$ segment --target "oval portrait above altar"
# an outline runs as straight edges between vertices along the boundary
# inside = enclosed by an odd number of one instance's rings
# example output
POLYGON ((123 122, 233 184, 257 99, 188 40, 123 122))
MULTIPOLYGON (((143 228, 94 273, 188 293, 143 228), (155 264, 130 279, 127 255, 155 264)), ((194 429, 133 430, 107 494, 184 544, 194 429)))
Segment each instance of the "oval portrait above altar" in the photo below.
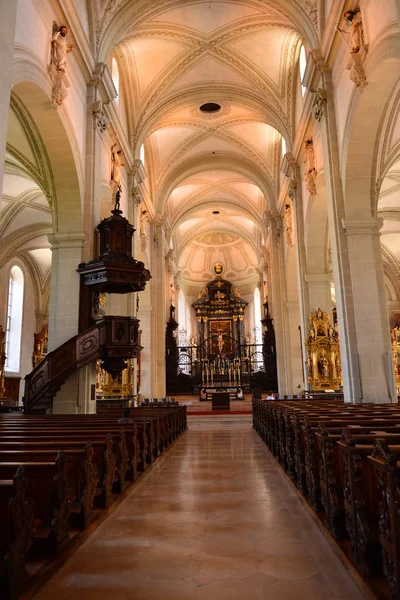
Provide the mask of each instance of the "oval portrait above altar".
POLYGON ((224 270, 223 264, 220 262, 216 262, 213 267, 213 272, 214 270, 215 275, 222 275, 222 274, 224 270))

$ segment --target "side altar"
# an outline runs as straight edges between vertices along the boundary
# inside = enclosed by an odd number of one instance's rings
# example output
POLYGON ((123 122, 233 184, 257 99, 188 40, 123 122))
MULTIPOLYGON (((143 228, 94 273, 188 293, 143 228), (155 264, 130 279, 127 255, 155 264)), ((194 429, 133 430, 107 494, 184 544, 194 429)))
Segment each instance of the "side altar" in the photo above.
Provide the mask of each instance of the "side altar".
POLYGON ((331 322, 328 313, 322 312, 320 308, 315 312, 311 313, 309 321, 309 335, 305 344, 307 352, 307 360, 308 382, 312 391, 327 389, 333 390, 337 390, 342 384, 340 353, 340 349, 337 328, 331 322))

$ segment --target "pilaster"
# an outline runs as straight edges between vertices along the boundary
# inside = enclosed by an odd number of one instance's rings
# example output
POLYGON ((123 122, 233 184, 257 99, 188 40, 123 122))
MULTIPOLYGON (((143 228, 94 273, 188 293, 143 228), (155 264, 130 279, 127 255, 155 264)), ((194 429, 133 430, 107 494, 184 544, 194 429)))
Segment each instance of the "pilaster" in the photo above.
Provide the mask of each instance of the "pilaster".
POLYGON ((270 238, 271 282, 272 282, 272 306, 271 313, 273 320, 276 339, 277 362, 278 384, 279 394, 284 395, 290 393, 290 380, 289 376, 290 368, 290 354, 288 344, 288 331, 286 315, 286 294, 284 273, 285 269, 283 249, 282 219, 278 217, 272 217, 269 222, 270 238))
MULTIPOLYGON (((6 142, 8 126, 10 96, 13 66, 14 43, 16 22, 17 6, 19 2, 6 0, 0 0, 0 12, 1 16, 0 23, 0 79, 1 83, 0 90, 0 190, 3 190, 3 180, 5 156, 6 142)), ((0 206, 1 204, 1 194, 0 196, 0 206)))
POLYGON ((79 276, 76 269, 82 260, 82 248, 85 236, 83 232, 74 232, 68 233, 58 232, 48 236, 52 252, 52 263, 50 289, 49 318, 49 351, 53 350, 78 333, 79 301, 79 276))

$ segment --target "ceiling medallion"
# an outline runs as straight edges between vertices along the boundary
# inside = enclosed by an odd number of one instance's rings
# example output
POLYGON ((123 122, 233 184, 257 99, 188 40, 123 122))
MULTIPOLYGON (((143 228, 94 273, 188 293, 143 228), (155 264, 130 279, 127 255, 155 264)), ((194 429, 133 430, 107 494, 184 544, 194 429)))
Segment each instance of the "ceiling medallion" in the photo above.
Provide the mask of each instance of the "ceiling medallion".
POLYGON ((214 274, 218 276, 222 275, 222 274, 224 270, 223 264, 220 262, 216 262, 213 267, 213 270, 214 274))

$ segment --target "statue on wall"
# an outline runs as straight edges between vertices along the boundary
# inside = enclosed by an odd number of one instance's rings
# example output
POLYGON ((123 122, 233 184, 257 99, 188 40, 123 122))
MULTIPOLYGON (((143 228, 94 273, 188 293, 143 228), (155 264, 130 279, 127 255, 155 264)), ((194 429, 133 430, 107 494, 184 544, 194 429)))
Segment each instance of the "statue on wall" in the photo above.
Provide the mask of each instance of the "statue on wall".
POLYGON ((293 246, 293 236, 292 213, 292 208, 290 203, 286 203, 288 204, 285 204, 284 213, 285 225, 285 239, 288 246, 293 246))
POLYGON ((315 166, 315 154, 313 142, 313 138, 308 138, 305 142, 306 159, 305 160, 306 168, 304 177, 307 189, 311 195, 316 195, 316 186, 315 182, 317 173, 315 166))
POLYGON ((329 361, 326 357, 325 351, 322 351, 318 364, 320 374, 324 379, 328 379, 330 375, 329 365, 329 361))
POLYGON ((147 241, 148 237, 147 232, 147 223, 149 223, 149 215, 147 210, 146 209, 142 209, 140 215, 140 231, 141 249, 143 252, 146 251, 147 245, 147 241))
POLYGON ((66 26, 61 26, 58 30, 53 36, 51 44, 52 44, 52 63, 55 67, 58 72, 66 73, 67 65, 67 55, 75 49, 75 44, 68 44, 66 40, 67 32, 66 26))
POLYGON ((114 144, 111 149, 111 181, 117 190, 121 185, 121 173, 122 167, 126 165, 121 160, 123 154, 122 149, 116 150, 117 144, 114 144))
POLYGON ((365 42, 361 12, 359 7, 352 10, 347 10, 343 15, 345 22, 350 34, 350 59, 347 67, 350 72, 350 78, 362 91, 368 84, 363 66, 368 50, 368 46, 365 42))
POLYGON ((53 34, 51 42, 51 59, 49 69, 49 73, 53 83, 52 94, 52 104, 56 107, 61 105, 67 95, 67 88, 69 84, 66 78, 67 62, 67 55, 75 49, 75 44, 69 44, 66 39, 67 33, 67 28, 63 25, 59 28, 54 21, 53 28, 53 34))

